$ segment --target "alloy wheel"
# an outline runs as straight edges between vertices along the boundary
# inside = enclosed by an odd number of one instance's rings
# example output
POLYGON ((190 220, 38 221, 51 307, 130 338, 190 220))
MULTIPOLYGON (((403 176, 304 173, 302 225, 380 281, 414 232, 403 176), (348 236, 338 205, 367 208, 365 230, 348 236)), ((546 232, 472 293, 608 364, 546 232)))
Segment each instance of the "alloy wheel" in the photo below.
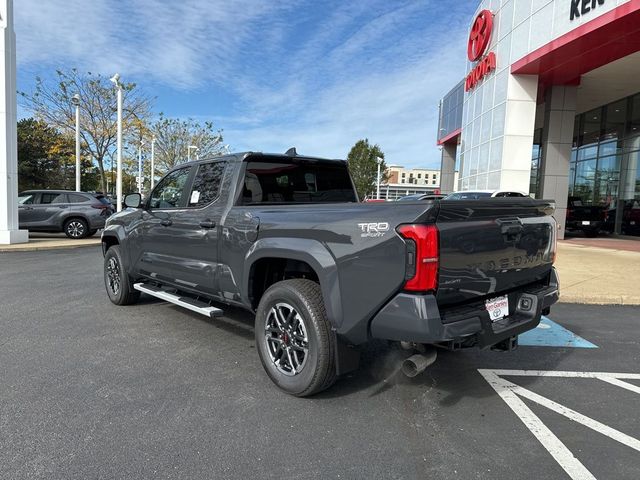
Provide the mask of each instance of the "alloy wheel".
POLYGON ((111 257, 108 262, 106 272, 108 285, 113 295, 117 296, 120 292, 121 282, 120 267, 115 257, 111 257))
POLYGON ((70 236, 74 238, 79 238, 83 236, 85 231, 85 228, 82 222, 76 221, 71 221, 67 226, 67 231, 70 236))
POLYGON ((265 338, 271 360, 274 364, 278 371, 288 376, 293 376, 299 374, 305 366, 309 351, 309 345, 306 327, 303 317, 289 303, 277 303, 270 310, 265 321, 265 338))

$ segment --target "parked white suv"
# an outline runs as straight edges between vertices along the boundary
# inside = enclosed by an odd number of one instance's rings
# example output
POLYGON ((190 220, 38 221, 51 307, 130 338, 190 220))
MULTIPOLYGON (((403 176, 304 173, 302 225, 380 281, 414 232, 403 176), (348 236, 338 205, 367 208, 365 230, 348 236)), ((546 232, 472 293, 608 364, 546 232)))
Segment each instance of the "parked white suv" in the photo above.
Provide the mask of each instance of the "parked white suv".
POLYGON ((516 191, 498 190, 472 190, 468 191, 462 191, 449 194, 442 200, 472 200, 485 198, 508 197, 519 197, 517 198, 527 197, 527 195, 521 192, 516 191))

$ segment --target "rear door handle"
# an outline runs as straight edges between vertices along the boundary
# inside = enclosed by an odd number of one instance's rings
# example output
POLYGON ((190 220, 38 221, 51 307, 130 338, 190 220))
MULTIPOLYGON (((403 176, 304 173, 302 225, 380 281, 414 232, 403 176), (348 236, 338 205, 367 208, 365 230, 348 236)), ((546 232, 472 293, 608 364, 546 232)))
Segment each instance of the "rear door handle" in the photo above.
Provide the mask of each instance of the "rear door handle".
POLYGON ((215 228, 216 224, 216 222, 208 219, 199 223, 200 227, 204 228, 205 229, 210 229, 215 228))
POLYGON ((164 219, 160 222, 162 226, 167 226, 167 227, 172 225, 172 221, 169 219, 164 219))

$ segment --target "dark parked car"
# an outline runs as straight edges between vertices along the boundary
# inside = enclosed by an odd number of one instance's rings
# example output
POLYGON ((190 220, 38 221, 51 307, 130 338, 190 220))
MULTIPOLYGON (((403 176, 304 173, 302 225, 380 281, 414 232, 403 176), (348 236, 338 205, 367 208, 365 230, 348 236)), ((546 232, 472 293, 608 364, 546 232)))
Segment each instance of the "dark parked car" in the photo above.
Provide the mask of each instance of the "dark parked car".
POLYGON ((585 205, 580 197, 569 197, 567 207, 565 229, 568 231, 582 231, 586 237, 596 237, 600 231, 604 226, 607 215, 607 209, 603 206, 585 205))
POLYGON ((346 161, 301 157, 294 153, 283 155, 252 153, 228 155, 178 165, 159 182, 143 204, 138 193, 125 197, 127 209, 110 217, 102 236, 105 287, 110 300, 119 306, 135 303, 142 292, 210 317, 222 315, 221 305, 238 306, 255 313, 256 350, 268 375, 283 391, 305 397, 329 387, 337 377, 358 367, 358 346, 372 339, 399 341, 404 348, 420 352, 404 361, 403 372, 413 377, 436 359, 435 345, 451 350, 475 347, 509 351, 517 346, 517 335, 536 327, 558 298, 558 282, 554 268, 556 228, 553 202, 523 198, 493 198, 464 201, 358 203, 346 161), (460 238, 474 243, 470 250, 461 249, 460 238))
MULTIPOLYGON (((622 215, 620 229, 620 233, 624 235, 629 235, 640 236, 640 201, 636 200, 625 200, 617 204, 622 206, 622 215)), ((607 232, 613 233, 615 230, 617 208, 614 206, 607 211, 606 218, 602 229, 607 232)))
POLYGON ((19 193, 19 227, 31 231, 56 233, 63 232, 70 238, 78 239, 94 235, 99 229, 104 228, 106 220, 115 210, 111 204, 104 195, 82 192, 58 190, 30 190, 19 193))
POLYGON ((421 193, 419 194, 414 194, 401 197, 396 200, 399 201, 417 201, 434 200, 438 200, 442 199, 447 195, 441 194, 421 193))

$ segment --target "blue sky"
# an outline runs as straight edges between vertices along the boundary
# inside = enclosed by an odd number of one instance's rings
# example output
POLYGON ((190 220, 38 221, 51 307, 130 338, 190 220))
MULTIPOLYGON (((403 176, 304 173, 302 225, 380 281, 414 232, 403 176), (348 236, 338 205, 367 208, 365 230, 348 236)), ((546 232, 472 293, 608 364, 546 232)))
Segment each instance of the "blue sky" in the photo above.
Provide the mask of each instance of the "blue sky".
POLYGON ((56 68, 75 68, 109 75, 119 71, 125 81, 134 81, 150 95, 157 97, 156 110, 169 116, 213 120, 233 151, 253 150, 281 152, 294 145, 304 154, 343 158, 358 139, 366 137, 383 148, 388 164, 439 168, 439 151, 435 144, 438 100, 464 76, 467 28, 478 2, 474 1, 350 1, 182 0, 176 3, 163 0, 14 0, 18 64, 18 89, 30 91, 36 74, 47 78, 56 68))

